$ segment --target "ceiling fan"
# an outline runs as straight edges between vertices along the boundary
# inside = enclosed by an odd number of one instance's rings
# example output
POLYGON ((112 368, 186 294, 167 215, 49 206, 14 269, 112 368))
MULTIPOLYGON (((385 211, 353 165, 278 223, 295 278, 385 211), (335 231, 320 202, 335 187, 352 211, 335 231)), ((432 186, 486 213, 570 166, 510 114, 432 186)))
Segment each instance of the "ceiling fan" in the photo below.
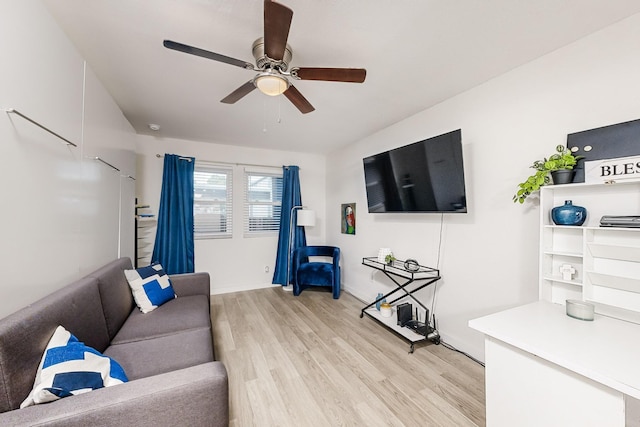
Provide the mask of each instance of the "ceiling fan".
POLYGON ((360 68, 323 68, 295 67, 288 71, 288 67, 293 55, 293 50, 287 42, 293 11, 285 6, 270 0, 264 0, 264 36, 256 40, 252 47, 253 55, 256 61, 256 66, 247 62, 170 40, 164 40, 163 44, 166 48, 214 60, 258 72, 254 77, 221 100, 222 103, 233 104, 257 88, 262 92, 268 95, 275 96, 283 94, 304 114, 311 112, 315 109, 303 95, 290 83, 289 79, 361 83, 365 80, 367 70, 360 68))

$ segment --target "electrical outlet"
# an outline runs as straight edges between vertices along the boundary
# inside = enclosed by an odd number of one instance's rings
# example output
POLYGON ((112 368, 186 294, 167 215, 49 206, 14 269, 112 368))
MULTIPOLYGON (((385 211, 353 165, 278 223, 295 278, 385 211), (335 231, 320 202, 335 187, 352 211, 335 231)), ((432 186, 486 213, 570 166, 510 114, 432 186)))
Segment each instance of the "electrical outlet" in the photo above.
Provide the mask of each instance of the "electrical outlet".
POLYGON ((267 273, 269 273, 269 266, 265 266, 264 268, 264 272, 267 273))

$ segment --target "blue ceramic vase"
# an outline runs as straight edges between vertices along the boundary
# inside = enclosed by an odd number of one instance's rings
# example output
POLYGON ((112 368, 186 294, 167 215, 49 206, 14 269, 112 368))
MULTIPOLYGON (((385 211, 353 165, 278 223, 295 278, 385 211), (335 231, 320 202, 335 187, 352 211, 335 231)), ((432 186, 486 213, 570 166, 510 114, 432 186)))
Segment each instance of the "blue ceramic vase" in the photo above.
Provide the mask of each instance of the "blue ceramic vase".
POLYGON ((379 312, 380 310, 381 304, 384 302, 386 302, 386 298, 383 298, 384 295, 382 293, 378 293, 376 299, 376 308, 379 312))
POLYGON ((566 200, 564 205, 554 207, 551 212, 551 218, 556 225, 560 225, 581 226, 585 221, 588 213, 584 207, 573 205, 571 200, 566 200))

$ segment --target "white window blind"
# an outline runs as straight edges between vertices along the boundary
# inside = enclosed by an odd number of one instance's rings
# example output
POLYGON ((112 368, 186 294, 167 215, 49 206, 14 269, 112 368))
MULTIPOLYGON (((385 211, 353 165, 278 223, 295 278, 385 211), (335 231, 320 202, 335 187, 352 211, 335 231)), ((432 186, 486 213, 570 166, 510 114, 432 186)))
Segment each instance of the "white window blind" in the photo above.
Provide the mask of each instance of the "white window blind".
POLYGON ((232 207, 232 181, 233 173, 232 168, 196 161, 194 168, 194 238, 198 239, 207 238, 232 238, 232 220, 233 216, 232 207))
POLYGON ((277 172, 251 171, 245 170, 244 178, 244 209, 243 218, 245 235, 274 234, 278 233, 280 221, 282 196, 282 172, 277 172))

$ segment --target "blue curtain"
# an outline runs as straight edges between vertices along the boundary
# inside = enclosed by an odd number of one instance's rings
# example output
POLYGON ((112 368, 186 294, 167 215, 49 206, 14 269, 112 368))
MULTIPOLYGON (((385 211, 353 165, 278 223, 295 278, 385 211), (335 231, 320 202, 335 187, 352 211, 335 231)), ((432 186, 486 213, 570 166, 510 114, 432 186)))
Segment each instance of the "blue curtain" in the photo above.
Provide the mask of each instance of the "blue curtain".
MULTIPOLYGON (((283 166, 283 188, 280 223, 279 236, 276 260, 272 284, 276 284, 287 285, 287 271, 291 269, 293 250, 298 247, 306 246, 306 238, 304 227, 294 227, 291 243, 291 247, 289 249, 290 228, 292 224, 290 224, 291 209, 296 206, 302 206, 298 166, 283 166)), ((296 209, 293 218, 293 224, 296 223, 296 215, 298 210, 296 209)), ((289 271, 289 283, 292 283, 292 276, 289 271)))
POLYGON ((159 209, 156 237, 152 257, 152 263, 160 263, 168 274, 177 274, 194 272, 194 239, 193 235, 194 223, 193 209, 194 195, 194 167, 195 159, 171 154, 165 154, 161 195, 159 209))

